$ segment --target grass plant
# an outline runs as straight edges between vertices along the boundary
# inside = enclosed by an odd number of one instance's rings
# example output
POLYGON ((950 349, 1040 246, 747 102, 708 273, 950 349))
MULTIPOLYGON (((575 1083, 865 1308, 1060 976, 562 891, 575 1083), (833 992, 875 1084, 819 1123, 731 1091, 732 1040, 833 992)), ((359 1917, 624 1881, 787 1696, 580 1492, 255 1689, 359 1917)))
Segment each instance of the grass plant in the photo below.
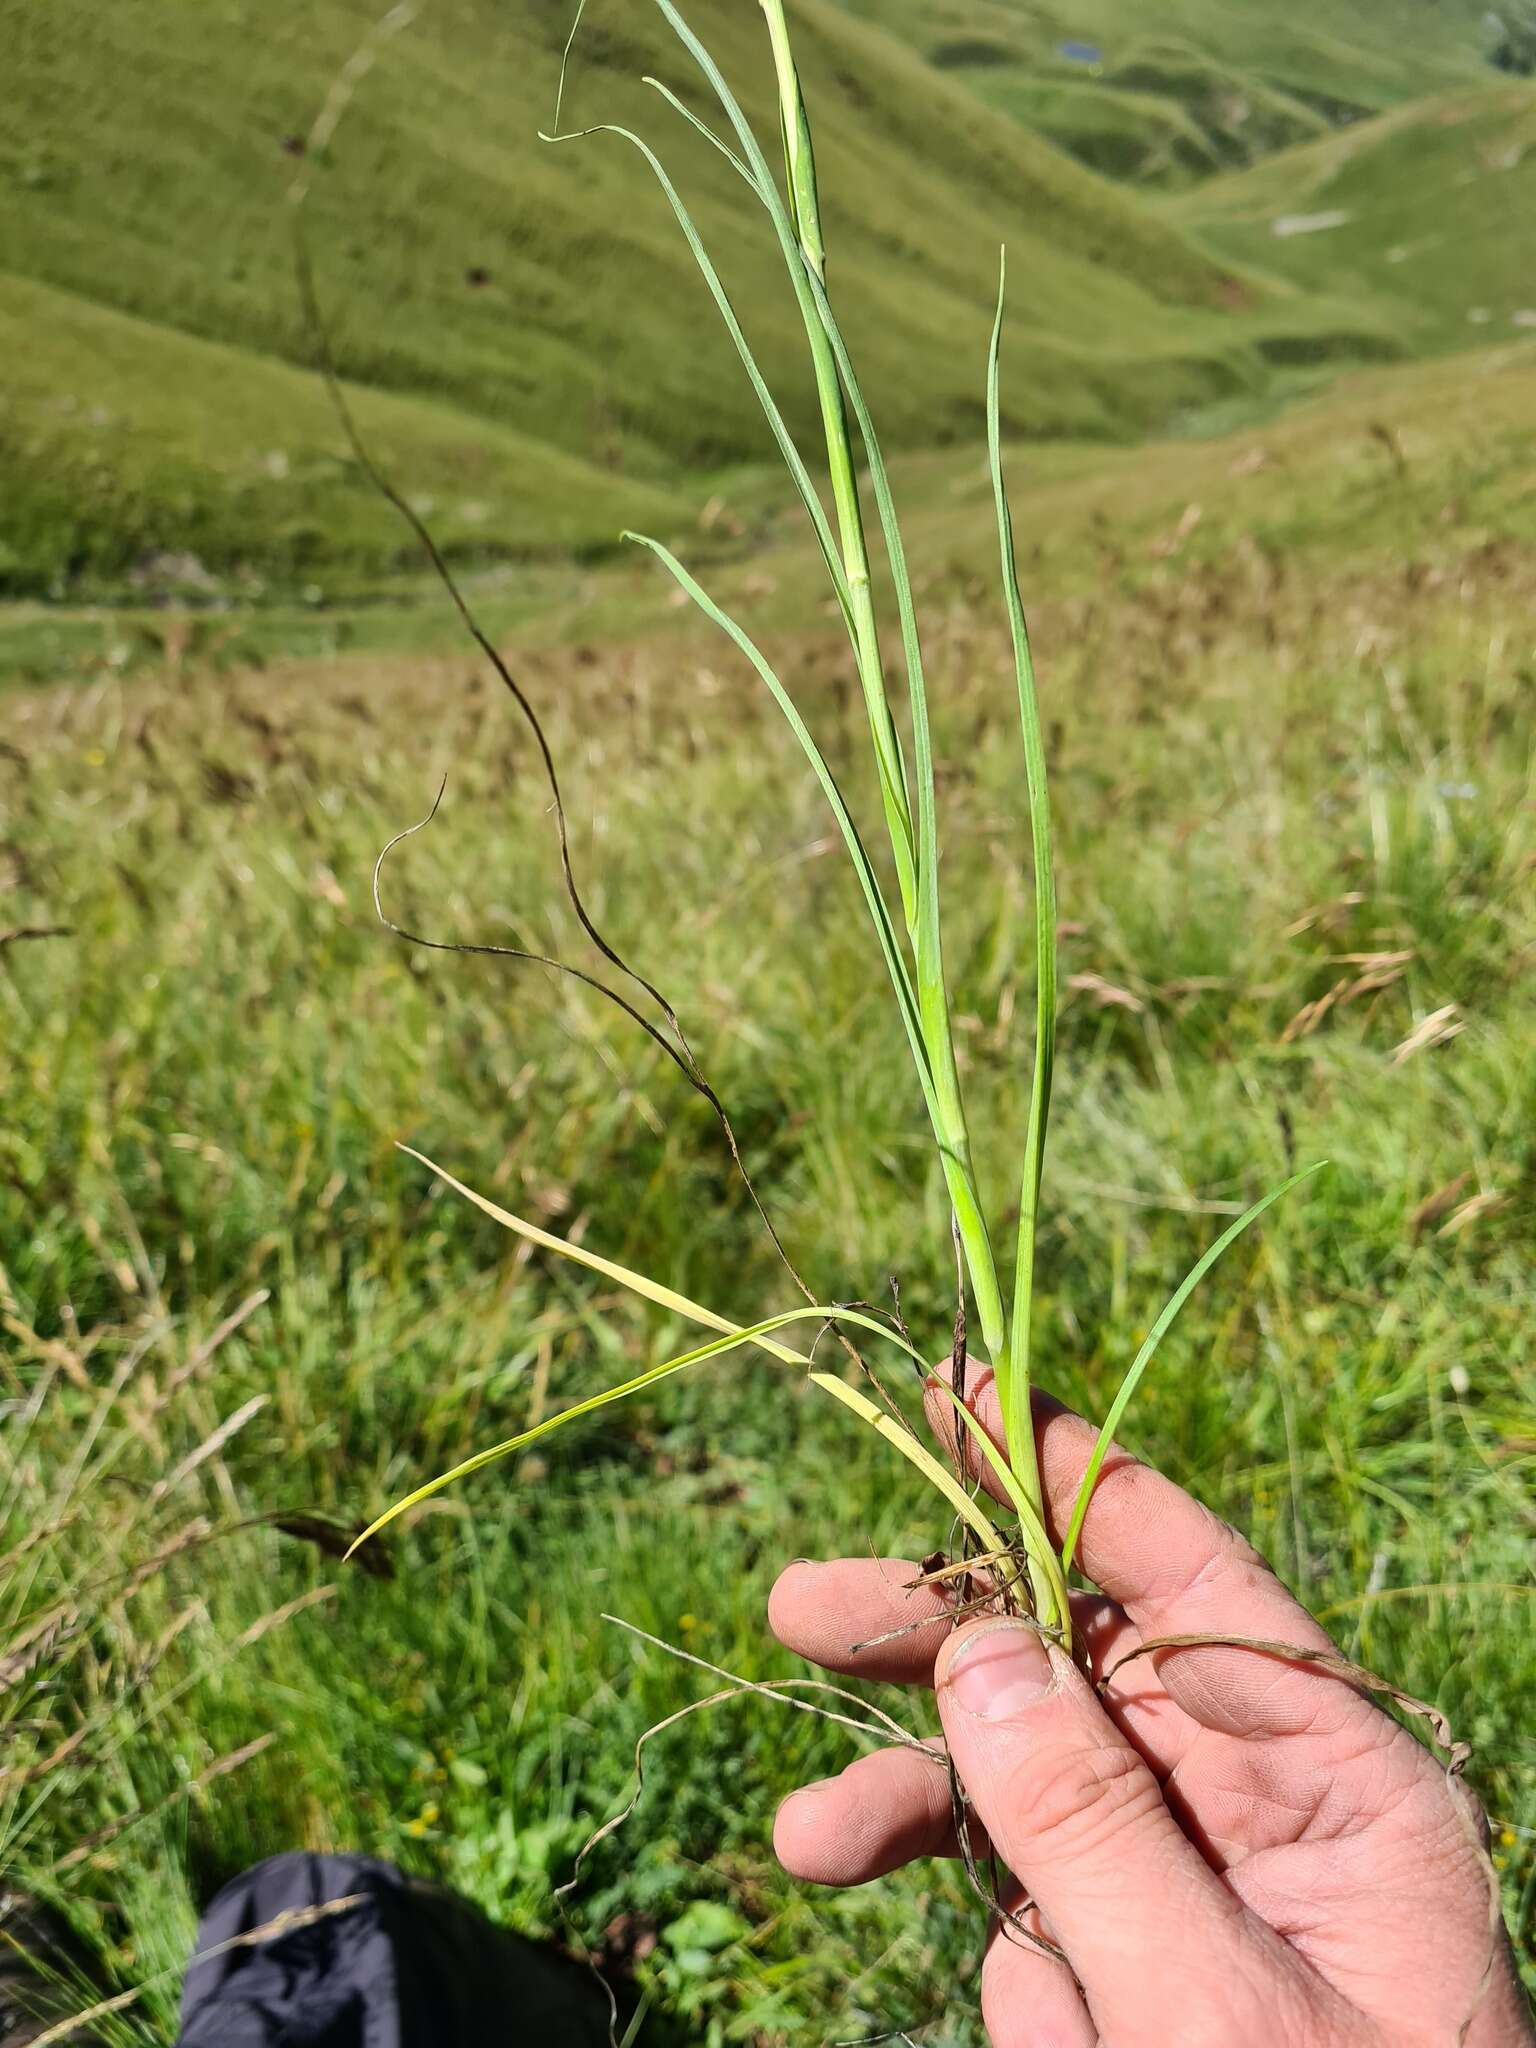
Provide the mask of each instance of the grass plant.
MULTIPOLYGON (((1059 1553, 1047 1533, 1031 1408, 1034 1279, 1055 1053, 1057 911, 1045 746, 1003 467, 1000 391, 1006 268, 1002 272, 987 364, 986 417, 1002 578, 1017 693, 1033 858, 1035 1021, 1032 1076, 1017 1199, 1017 1245, 1011 1294, 1003 1280, 973 1152, 960 1075, 944 959, 937 779, 920 632, 903 539, 875 426, 829 295, 827 250, 811 129, 782 0, 762 0, 777 87, 784 179, 782 192, 750 122, 714 59, 670 0, 655 3, 698 70, 736 140, 722 140, 661 80, 648 80, 673 110, 706 135, 769 217, 805 327, 835 517, 835 530, 688 210, 654 150, 630 129, 609 130, 637 148, 659 181, 720 312, 785 458, 822 552, 860 686, 895 889, 893 901, 819 744, 764 653, 660 540, 633 534, 747 658, 785 716, 832 809, 883 958, 943 1177, 962 1269, 955 1311, 952 1367, 956 1465, 966 1471, 965 1432, 996 1469, 1018 1521, 1008 1541, 907 1426, 829 1371, 812 1370, 811 1379, 890 1441, 937 1490, 989 1557, 1017 1556, 1006 1585, 1028 1585, 1027 1608, 1043 1631, 1071 1647, 1067 1575, 1084 1514, 1115 1427, 1177 1310, 1218 1255, 1306 1172, 1254 1203, 1218 1238, 1154 1324, 1107 1417, 1059 1553), (897 730, 876 607, 859 473, 863 458, 899 625, 908 739, 897 730), (967 1335, 973 1316, 998 1387, 1006 1445, 999 1456, 964 1404, 967 1335)), ((902 1322, 839 1303, 795 1309, 754 1325, 728 1319, 608 1260, 599 1269, 625 1287, 721 1334, 479 1453, 414 1491, 371 1524, 359 1543, 448 1484, 660 1379, 752 1344, 780 1362, 810 1368, 813 1358, 780 1342, 778 1333, 807 1320, 892 1341, 925 1371, 902 1322)), ((566 1246, 498 1207, 471 1196, 506 1226, 553 1250, 566 1246)), ((565 68, 551 143, 578 139, 560 130, 565 68)), ((676 1027, 676 1014, 647 982, 641 985, 676 1027)), ((886 1411, 893 1407, 877 1375, 865 1368, 886 1411)), ((578 7, 566 61, 582 23, 578 7)))

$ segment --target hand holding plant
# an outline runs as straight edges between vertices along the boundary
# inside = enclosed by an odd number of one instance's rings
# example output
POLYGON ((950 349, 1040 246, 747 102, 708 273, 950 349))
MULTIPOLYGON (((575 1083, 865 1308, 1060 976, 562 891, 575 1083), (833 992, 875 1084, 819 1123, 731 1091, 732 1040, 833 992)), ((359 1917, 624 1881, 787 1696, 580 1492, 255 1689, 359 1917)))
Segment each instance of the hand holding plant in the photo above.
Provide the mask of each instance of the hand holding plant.
MULTIPOLYGON (((1243 1540, 1159 1473, 1112 1452, 1082 1526, 1082 1558, 1103 1596, 1074 1595, 1074 1631, 1099 1686, 1022 1621, 991 1618, 955 1628, 950 1603, 907 1562, 866 1558, 790 1566, 774 1586, 769 1617, 782 1642, 833 1671, 935 1688, 946 1748, 993 1851, 1016 1881, 1005 1897, 1053 1956, 997 1923, 982 1970, 981 2006, 995 2048, 1523 2048, 1533 2041, 1472 1816, 1429 1752, 1358 1690, 1327 1674, 1338 1653, 1243 1540), (1321 1667, 1210 1643, 1136 1655, 1144 1642, 1174 1636, 1268 1639, 1319 1652, 1321 1667)), ((790 1874, 825 1884, 858 1884, 924 1855, 956 1853, 947 1775, 909 1748, 868 1754, 836 1778, 795 1793, 779 1811, 774 1845, 790 1874)), ((1035 1418, 1049 1527, 1069 1516, 1096 1434, 1078 1417, 1037 1396, 1035 1418)), ((989 1431, 1001 1429, 994 1384, 983 1376, 974 1403, 989 1431)))
MULTIPOLYGON (((588 1266, 716 1336, 477 1455, 407 1495, 371 1525, 359 1542, 429 1495, 563 1425, 685 1369, 749 1346, 780 1363, 808 1369, 810 1379, 898 1450, 946 1503, 971 1551, 1001 1562, 995 1602, 1001 1610, 1025 1612, 1066 1651, 1073 1647, 1068 1583, 1079 1532, 1110 1437, 1179 1308, 1222 1250, 1307 1173, 1296 1174, 1255 1203, 1214 1242, 1153 1324, 1112 1405, 1059 1543, 1047 1534, 1030 1415, 1036 1241, 1054 1066, 1056 1010, 1056 901, 1044 742, 1002 468, 1000 377, 1002 280, 987 362, 987 422, 1004 598, 1014 661, 1035 880, 1035 1048, 1020 1166, 1012 1292, 1005 1286, 973 1157, 956 1051, 941 933, 939 822, 927 685, 912 586, 880 442, 827 291, 828 268, 811 136, 782 0, 762 0, 776 85, 785 182, 782 192, 754 131, 718 66, 671 0, 654 1, 721 111, 735 143, 722 139, 659 80, 647 79, 668 105, 710 141, 768 214, 806 330, 836 527, 764 378, 688 209, 653 149, 632 131, 614 127, 563 133, 564 64, 552 143, 609 133, 635 146, 661 185, 751 382, 820 546, 864 699, 890 862, 884 879, 818 742, 767 657, 660 540, 628 535, 656 556, 686 595, 732 640, 776 701, 828 801, 856 876, 903 1031, 949 1201, 960 1270, 955 1322, 957 1359, 972 1315, 992 1365, 1003 1424, 996 1442, 984 1437, 961 1400, 953 1404, 1017 1525, 1004 1534, 955 1475, 921 1442, 869 1365, 859 1361, 875 1398, 814 1363, 795 1326, 833 1328, 853 1356, 852 1331, 878 1338, 923 1367, 901 1317, 815 1301, 784 1257, 808 1304, 748 1326, 512 1216, 434 1167, 447 1182, 527 1240, 588 1266), (896 607, 909 734, 905 743, 891 706, 876 612, 860 476, 862 454, 896 607)), ((587 935, 660 1013, 660 1022, 579 970, 649 1033, 717 1112, 737 1165, 742 1165, 727 1116, 684 1039, 675 1009, 603 941, 573 887, 559 789, 538 722, 427 540, 428 549, 462 613, 540 738, 560 829, 567 884, 587 935)))

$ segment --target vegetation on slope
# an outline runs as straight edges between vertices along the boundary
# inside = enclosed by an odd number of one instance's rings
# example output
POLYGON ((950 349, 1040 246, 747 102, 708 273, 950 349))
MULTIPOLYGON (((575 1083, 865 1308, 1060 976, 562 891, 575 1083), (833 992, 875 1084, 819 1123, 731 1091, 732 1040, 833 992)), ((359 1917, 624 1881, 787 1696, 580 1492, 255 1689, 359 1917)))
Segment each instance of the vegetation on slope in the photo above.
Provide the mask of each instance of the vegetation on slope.
POLYGON ((1213 249, 1235 261, 1286 280, 1303 302, 1317 292, 1351 293, 1370 305, 1416 355, 1458 348, 1536 329, 1536 276, 1530 260, 1536 238, 1536 84, 1506 83, 1423 101, 1274 157, 1250 170, 1207 182, 1169 206, 1170 217, 1196 230, 1213 249))
POLYGON ((1347 11, 1319 0, 1279 9, 1257 0, 1162 0, 1153 17, 1133 0, 1036 0, 1026 6, 998 0, 844 0, 853 10, 896 30, 940 69, 962 78, 977 94, 1109 175, 1157 185, 1185 183, 1219 165, 1254 162, 1272 150, 1409 100, 1485 76, 1492 54, 1485 10, 1473 0, 1382 0, 1347 11))
MULTIPOLYGON (((309 573, 376 567, 378 517, 339 437, 280 375, 312 361, 294 286, 286 191, 301 170, 311 181, 311 231, 339 369, 354 382, 392 395, 389 431, 412 459, 406 485, 446 504, 489 506, 461 537, 464 552, 612 545, 614 494, 597 471, 668 489, 687 472, 698 505, 715 475, 766 454, 763 426, 663 199, 637 155, 612 135, 552 150, 536 140, 552 114, 566 10, 468 0, 426 10, 381 48, 327 149, 303 162, 291 153, 375 17, 371 0, 225 0, 190 39, 174 0, 129 0, 105 13, 80 0, 8 21, 8 89, 0 115, 0 319, 27 368, 0 405, 10 487, 0 502, 0 592, 44 594, 122 577, 147 556, 194 554, 212 576, 288 574, 307 547, 309 573), (89 534, 68 513, 89 495, 89 534)), ((1129 195, 1084 171, 894 41, 823 0, 809 0, 796 31, 821 120, 844 321, 891 446, 929 445, 973 432, 979 416, 971 338, 984 331, 1000 242, 1030 283, 1018 306, 1008 425, 1016 434, 1132 437, 1192 405, 1266 385, 1269 357, 1384 345, 1368 324, 1267 298, 1129 195)), ((643 0, 594 0, 575 50, 566 121, 628 120, 663 141, 793 426, 809 440, 814 408, 790 294, 777 288, 762 220, 707 146, 633 76, 650 69, 700 106, 696 82, 643 0)), ((693 10, 758 116, 773 121, 752 9, 706 0, 693 10)))
MULTIPOLYGON (((0 419, 6 510, 0 517, 0 590, 127 584, 148 596, 208 597, 227 578, 229 595, 255 600, 268 579, 298 583, 344 575, 352 587, 384 577, 410 548, 399 516, 358 471, 319 376, 278 360, 155 325, 44 285, 13 278, 0 288, 0 347, 10 365, 0 419)), ((617 476, 549 442, 428 399, 354 388, 348 398, 369 441, 455 557, 543 551, 580 554, 635 520, 671 529, 693 509, 683 492, 654 480, 617 476)))

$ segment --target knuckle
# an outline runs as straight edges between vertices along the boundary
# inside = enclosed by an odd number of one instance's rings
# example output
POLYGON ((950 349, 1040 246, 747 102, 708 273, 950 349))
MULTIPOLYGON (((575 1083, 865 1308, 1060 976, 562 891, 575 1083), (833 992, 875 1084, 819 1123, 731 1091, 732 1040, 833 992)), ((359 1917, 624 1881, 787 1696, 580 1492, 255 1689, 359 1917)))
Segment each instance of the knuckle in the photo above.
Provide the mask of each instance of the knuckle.
POLYGON ((1039 1752, 1010 1767, 1000 1791, 1005 1810, 1015 1817, 1016 1825, 1041 1855, 1054 1860, 1097 1855, 1134 1835, 1160 1810, 1161 1792, 1139 1755, 1127 1745, 1085 1743, 1039 1752))
POLYGON ((1201 1505, 1201 1514, 1209 1537, 1198 1565, 1184 1577, 1182 1582, 1170 1588, 1170 1592, 1186 1599, 1215 1588, 1227 1598, 1237 1591, 1271 1593, 1278 1583, 1272 1568, 1244 1537, 1201 1505))

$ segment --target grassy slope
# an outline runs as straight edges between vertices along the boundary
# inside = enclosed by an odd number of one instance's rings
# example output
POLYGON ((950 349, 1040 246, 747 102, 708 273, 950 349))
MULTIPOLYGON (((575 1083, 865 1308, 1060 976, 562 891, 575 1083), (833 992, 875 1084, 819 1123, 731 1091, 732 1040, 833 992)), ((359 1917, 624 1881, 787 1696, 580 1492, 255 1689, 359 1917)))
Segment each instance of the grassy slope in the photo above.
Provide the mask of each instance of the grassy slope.
POLYGON ((1369 294, 1416 353, 1444 350, 1536 327, 1536 281, 1530 266, 1536 205, 1536 85, 1509 83, 1417 103, 1298 149, 1287 151, 1246 172, 1212 180, 1170 205, 1169 216, 1199 231, 1218 253, 1286 279, 1302 298, 1322 290, 1369 294), (1276 220, 1338 213, 1344 219, 1313 232, 1276 236, 1276 220))
MULTIPOLYGON (((1536 454, 1536 340, 1424 362, 1355 372, 1311 395, 1261 409, 1237 406, 1244 431, 1115 451, 1074 442, 1016 445, 1009 459, 1017 487, 1029 491, 1027 557, 1031 576, 1078 595, 1093 589, 1111 532, 1126 574, 1155 579, 1169 562, 1205 562, 1255 547, 1308 572, 1331 553, 1379 563, 1411 555, 1430 526, 1467 549, 1500 532, 1536 540, 1536 507, 1527 485, 1536 454)), ((277 603, 225 613, 159 604, 93 607, 13 605, 0 615, 0 686, 67 679, 93 682, 209 663, 228 670, 294 654, 437 653, 461 631, 435 582, 421 573, 316 606, 277 603)), ((593 660, 604 642, 677 632, 680 616, 671 584, 648 557, 634 550, 614 561, 464 571, 478 613, 498 640, 527 648, 582 647, 593 660)), ((820 562, 798 509, 754 473, 718 494, 712 525, 689 532, 681 548, 722 601, 760 631, 800 633, 827 612, 820 562)), ((991 488, 981 449, 975 445, 896 456, 893 487, 922 559, 921 587, 933 604, 973 604, 990 588, 991 488)))
MULTIPOLYGON (((1064 1396, 1100 1410, 1162 1295, 1227 1212, 1299 1156, 1336 1164, 1219 1270, 1160 1359, 1126 1434, 1250 1532, 1356 1656, 1442 1706, 1474 1746, 1512 1916, 1529 1959, 1536 1790, 1524 1705, 1535 1682, 1526 1519, 1536 1418, 1530 1231, 1536 1204, 1529 1010, 1536 923, 1530 718, 1530 354, 1394 373, 1225 442, 1150 450, 1095 478, 1077 450, 1020 455, 1019 531, 1035 606, 1060 818, 1067 974, 1101 974, 1143 1009, 1069 998, 1040 1316, 1045 1372, 1064 1396), (1412 952, 1402 977, 1287 1041, 1286 1025, 1366 951, 1412 952), (1392 1064, 1413 1021, 1454 1002, 1468 1026, 1450 1045, 1392 1064), (1369 436, 1373 418, 1392 422, 1406 470, 1369 436), (1459 1178, 1437 1220, 1415 1229, 1413 1211, 1459 1178)), ((0 1550, 56 1516, 88 1411, 105 1419, 81 1520, 43 1555, 75 1587, 205 1516, 315 1506, 354 1516, 533 1413, 660 1355, 674 1333, 510 1243, 390 1149, 405 1134, 513 1204, 741 1315, 782 1302, 786 1288, 697 1104, 626 1025, 572 987, 398 949, 377 932, 366 897, 372 855, 451 768, 448 811, 394 873, 390 901, 432 931, 572 948, 539 783, 506 701, 459 656, 17 693, 0 703, 4 922, 71 921, 75 935, 0 953, 8 1111, 0 1147, 10 1367, 42 1400, 0 1550), (254 1394, 269 1404, 151 1512, 101 1462, 143 1487, 254 1394), (182 1370, 227 1307, 261 1285, 274 1294, 208 1364, 182 1370), (80 1385, 16 1336, 30 1322, 47 1341, 98 1331, 80 1385), (115 1407, 98 1390, 141 1339, 151 1344, 115 1407)), ((751 1674, 791 1670, 763 1634, 765 1588, 783 1557, 873 1546, 917 1557, 943 1534, 929 1504, 834 1414, 742 1360, 562 1437, 546 1462, 483 1475, 406 1531, 394 1585, 361 1578, 260 1530, 230 1537, 104 1606, 58 1689, 50 1656, 3 1699, 10 1767, 27 1768, 88 1713, 88 1741, 1 1815, 8 1877, 62 1891, 122 1984, 151 1978, 150 2015, 169 2015, 196 1899, 241 1859, 294 1844, 363 1846, 448 1877, 525 1926, 556 1927, 551 1895, 586 1827, 622 1800, 637 1734, 705 1685, 596 1623, 606 1608, 751 1674), (279 1746, 190 1801, 185 1778, 268 1732, 279 1746), (328 1584, 335 1594, 230 1657, 236 1631, 328 1584), (55 1880, 60 1851, 143 1807, 149 1815, 55 1880)), ((553 722, 593 902, 677 994, 790 1244, 818 1290, 877 1296, 894 1270, 920 1342, 946 1348, 950 1276, 945 1206, 825 814, 769 708, 712 640, 675 633, 521 664, 553 722)), ((786 1885, 764 1848, 773 1801, 796 1779, 848 1760, 841 1737, 751 1701, 690 1721, 654 1751, 645 1801, 577 1904, 582 1939, 659 1929, 646 2043, 676 2025, 782 2048, 924 2022, 952 1977, 971 2003, 978 1918, 945 1866, 832 1899, 786 1885), (699 1942, 690 1898, 727 1908, 699 1942)), ((937 695, 956 1001, 988 1181, 1006 1180, 1017 1135, 1029 920, 1005 659, 976 474, 926 457, 907 473, 937 695)), ((803 628, 772 638, 862 811, 860 712, 803 628)), ((8 1639, 52 1594, 35 1571, 6 1582, 8 1639)), ((163 2039, 129 2012, 116 2041, 163 2039)))
MULTIPOLYGON (((206 553, 219 573, 259 550, 258 530, 314 523, 309 477, 318 465, 333 482, 320 545, 343 562, 371 554, 376 520, 311 407, 301 447, 288 450, 293 404, 270 365, 310 360, 295 301, 283 196, 297 168, 282 140, 302 133, 375 13, 355 0, 229 0, 190 37, 174 0, 130 0, 104 14, 83 0, 10 13, 7 92, 0 110, 0 306, 31 367, 0 413, 10 481, 0 521, 12 589, 41 589, 70 568, 50 479, 101 469, 103 409, 123 426, 124 514, 100 497, 86 554, 99 570, 129 565, 146 546, 206 553), (243 360, 177 354, 179 375, 164 379, 155 329, 116 326, 35 296, 36 285, 240 350, 243 360), (297 479, 250 502, 250 470, 276 449, 297 479), (142 421, 142 387, 159 377, 162 399, 142 421)), ((380 54, 313 177, 312 226, 342 370, 421 409, 394 417, 429 471, 453 471, 482 429, 498 507, 513 490, 510 434, 653 484, 762 457, 767 436, 672 219, 637 158, 612 137, 553 152, 535 140, 552 109, 564 13, 546 7, 462 0, 427 11, 380 54)), ((1263 382, 1260 346, 1271 327, 1311 326, 1308 312, 1235 301, 1217 260, 930 69, 897 42, 814 0, 797 32, 818 123, 844 315, 893 445, 944 440, 977 424, 975 356, 1005 238, 1020 277, 1012 425, 1031 433, 1130 435, 1189 403, 1263 382)), ((653 69, 703 107, 696 77, 649 5, 603 0, 582 30, 567 120, 630 119, 664 142, 795 426, 810 436, 813 402, 801 369, 795 310, 747 193, 636 79, 653 69)), ((610 495, 598 479, 535 459, 517 512, 483 525, 514 553, 542 537, 552 546, 611 538, 610 495)), ((710 0, 692 12, 772 137, 758 15, 710 0)))
POLYGON ((966 78, 978 96, 1105 175, 1147 185, 1176 187, 1209 175, 1230 160, 1246 161, 1274 145, 1325 131, 1328 122, 1301 103, 1265 89, 1179 45, 1142 49, 1124 69, 1092 77, 1036 69, 1025 63, 988 64, 970 69, 966 78), (1223 117, 1222 107, 1240 99, 1246 111, 1239 128, 1223 117))
POLYGON ((895 0, 846 0, 853 10, 888 24, 985 98, 1109 174, 1157 183, 1180 183, 1205 173, 1213 162, 1249 161, 1331 124, 1485 75, 1483 10, 1475 1, 1387 0, 1345 11, 1322 0, 1279 9, 1257 0, 1167 0, 1153 18, 1134 0, 1058 0, 1021 8, 1006 0, 895 0), (1094 71, 1061 59, 1058 45, 1069 39, 1101 47, 1105 63, 1094 71))
MULTIPOLYGON (((87 581, 175 545, 180 532, 207 567, 250 563, 255 574, 291 579, 344 566, 351 579, 377 577, 395 565, 407 543, 399 514, 358 478, 319 378, 288 363, 151 324, 51 287, 14 277, 0 281, 0 346, 10 364, 7 403, 0 411, 0 461, 15 492, 18 476, 28 489, 27 526, 13 535, 13 562, 69 560, 87 581)), ((546 441, 434 401, 353 387, 347 395, 370 446, 432 520, 441 544, 457 557, 481 551, 578 550, 632 522, 671 527, 691 511, 681 488, 611 474, 546 441)))

